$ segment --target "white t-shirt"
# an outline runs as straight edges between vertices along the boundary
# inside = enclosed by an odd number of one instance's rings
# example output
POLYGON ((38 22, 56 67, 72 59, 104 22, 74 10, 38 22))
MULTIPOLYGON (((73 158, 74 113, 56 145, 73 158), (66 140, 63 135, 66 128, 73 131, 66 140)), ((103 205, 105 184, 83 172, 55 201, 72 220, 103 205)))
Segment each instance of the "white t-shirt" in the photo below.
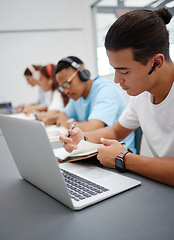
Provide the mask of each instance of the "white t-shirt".
POLYGON ((52 93, 49 105, 48 106, 48 110, 54 110, 61 111, 61 113, 64 109, 64 105, 63 100, 61 94, 58 90, 54 90, 54 92, 52 92, 52 93))
POLYGON ((156 105, 152 103, 152 95, 148 92, 144 92, 136 97, 131 97, 127 107, 119 119, 120 124, 126 128, 130 129, 134 129, 141 126, 143 133, 152 152, 155 157, 174 157, 174 83, 172 87, 166 98, 161 103, 156 105))
POLYGON ((45 91, 40 87, 38 85, 38 99, 36 104, 42 106, 48 106, 50 102, 51 95, 51 91, 45 91))

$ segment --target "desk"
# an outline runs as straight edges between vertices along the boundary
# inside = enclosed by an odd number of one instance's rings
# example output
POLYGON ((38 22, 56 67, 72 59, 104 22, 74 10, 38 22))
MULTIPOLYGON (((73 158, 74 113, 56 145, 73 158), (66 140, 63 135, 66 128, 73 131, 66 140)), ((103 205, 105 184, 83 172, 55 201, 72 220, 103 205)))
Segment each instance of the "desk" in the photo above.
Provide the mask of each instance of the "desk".
POLYGON ((113 197, 97 204, 89 207, 80 211, 73 211, 55 200, 25 181, 21 178, 16 167, 3 137, 0 135, 0 239, 3 240, 76 240, 165 240, 173 240, 174 236, 174 191, 172 187, 159 183, 132 173, 125 173, 125 175, 132 177, 141 181, 143 185, 113 197))

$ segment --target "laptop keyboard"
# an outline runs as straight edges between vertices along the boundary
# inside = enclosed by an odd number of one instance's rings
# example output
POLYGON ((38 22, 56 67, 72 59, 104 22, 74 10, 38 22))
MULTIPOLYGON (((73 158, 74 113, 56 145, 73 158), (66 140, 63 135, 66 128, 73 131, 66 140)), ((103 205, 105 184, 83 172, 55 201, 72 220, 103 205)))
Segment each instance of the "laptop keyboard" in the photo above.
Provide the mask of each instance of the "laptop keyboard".
POLYGON ((109 190, 109 189, 106 188, 88 180, 74 174, 67 171, 68 170, 61 169, 63 175, 69 191, 71 198, 77 201, 79 201, 96 195, 100 194, 109 190))

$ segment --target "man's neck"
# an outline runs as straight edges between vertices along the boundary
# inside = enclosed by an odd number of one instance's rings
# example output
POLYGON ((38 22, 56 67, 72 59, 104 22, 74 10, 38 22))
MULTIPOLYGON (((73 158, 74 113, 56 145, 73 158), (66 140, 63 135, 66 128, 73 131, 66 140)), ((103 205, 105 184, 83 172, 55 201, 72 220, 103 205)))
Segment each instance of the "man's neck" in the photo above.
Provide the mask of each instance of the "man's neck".
POLYGON ((151 92, 153 96, 153 103, 155 104, 159 104, 166 98, 170 91, 172 87, 174 80, 174 63, 170 62, 171 63, 167 63, 164 67, 164 71, 160 73, 160 77, 158 78, 158 82, 157 82, 155 87, 153 91, 151 92))
POLYGON ((85 87, 85 89, 82 97, 85 99, 86 98, 87 98, 90 92, 92 85, 93 81, 90 79, 86 82, 85 87))

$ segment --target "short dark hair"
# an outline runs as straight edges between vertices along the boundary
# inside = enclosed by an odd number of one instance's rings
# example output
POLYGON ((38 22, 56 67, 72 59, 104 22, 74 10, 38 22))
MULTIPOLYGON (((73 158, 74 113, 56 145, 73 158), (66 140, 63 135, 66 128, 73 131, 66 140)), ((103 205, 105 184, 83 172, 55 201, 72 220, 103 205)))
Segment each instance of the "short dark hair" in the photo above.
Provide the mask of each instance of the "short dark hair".
POLYGON ((162 53, 167 61, 171 60, 170 59, 169 52, 169 34, 167 29, 165 25, 169 23, 173 15, 165 8, 161 8, 155 11, 147 10, 134 10, 126 13, 119 17, 113 24, 108 31, 105 40, 105 44, 106 50, 112 51, 116 51, 127 48, 132 48, 134 56, 134 60, 140 62, 144 65, 146 65, 150 57, 158 53, 162 53))
MULTIPOLYGON (((56 74, 62 70, 62 69, 66 69, 72 66, 71 65, 71 64, 65 61, 60 60, 57 64, 56 68, 55 73, 56 74)), ((82 60, 77 57, 73 56, 69 56, 66 58, 69 58, 76 62, 78 64, 84 65, 82 64, 84 64, 82 60)))

